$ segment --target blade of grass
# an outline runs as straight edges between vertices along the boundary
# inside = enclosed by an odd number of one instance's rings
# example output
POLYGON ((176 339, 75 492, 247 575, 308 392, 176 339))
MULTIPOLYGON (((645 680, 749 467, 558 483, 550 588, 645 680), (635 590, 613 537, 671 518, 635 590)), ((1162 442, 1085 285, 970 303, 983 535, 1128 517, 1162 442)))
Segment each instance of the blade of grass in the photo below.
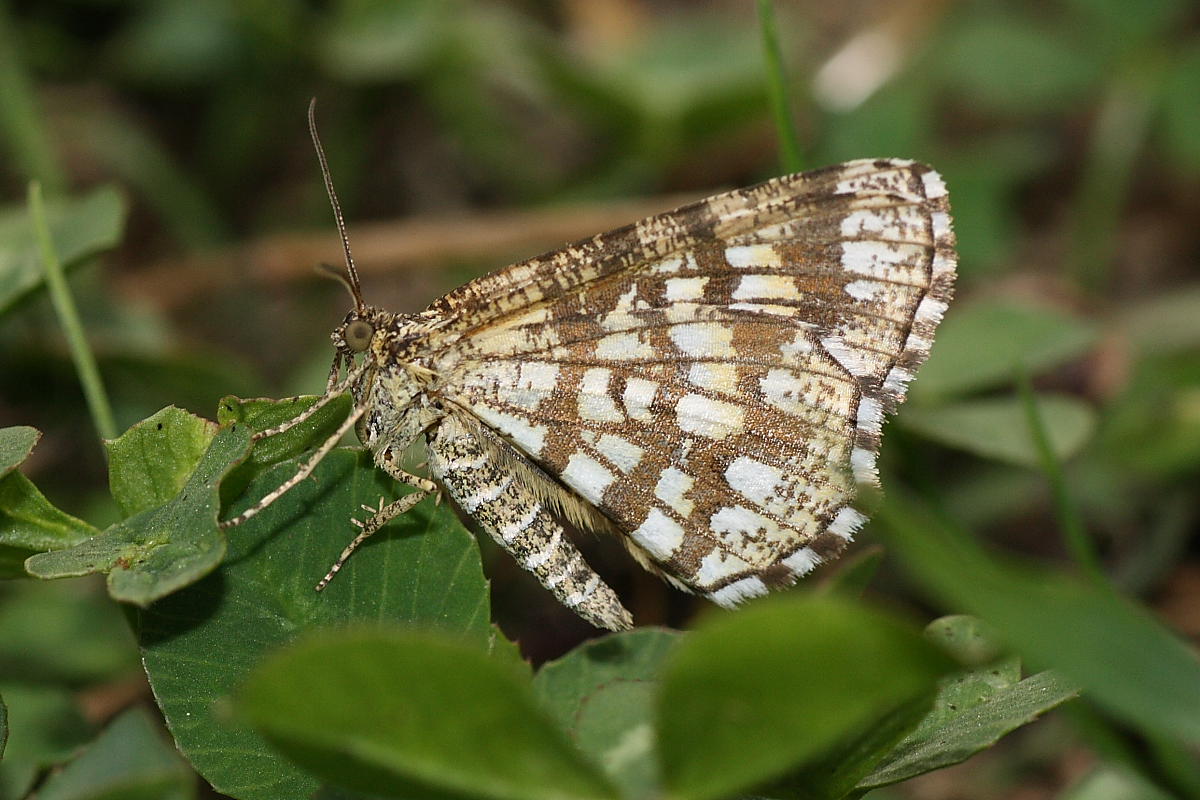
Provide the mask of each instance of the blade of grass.
POLYGON ((110 404, 92 352, 88 344, 78 313, 52 240, 47 222, 41 187, 37 181, 31 181, 28 192, 28 202, 33 225, 38 240, 49 293, 67 339, 95 427, 102 439, 114 439, 118 433, 110 404))
POLYGON ((1148 54, 1134 64, 1110 86, 1095 122, 1089 154, 1075 199, 1071 256, 1072 267, 1081 287, 1102 292, 1110 282, 1120 215, 1128 198, 1133 178, 1163 92, 1168 59, 1148 54))
POLYGON ((758 10, 766 69, 767 89, 779 137, 782 163, 785 173, 801 172, 803 165, 799 141, 789 100, 787 78, 779 42, 773 0, 758 0, 758 10))
POLYGON ((17 169, 27 177, 43 181, 51 193, 59 192, 66 184, 66 178, 56 153, 50 144, 41 116, 38 112, 34 90, 22 60, 7 3, 0 3, 0 98, 0 134, 17 169))
POLYGON ((1062 529, 1067 548, 1078 565, 1090 576, 1105 583, 1107 578, 1083 523, 1078 507, 1068 488, 1062 464, 1056 455, 1038 409, 1037 401, 1028 371, 1022 366, 1017 367, 1017 385, 1035 450, 1042 469, 1050 486, 1058 521, 1062 529))

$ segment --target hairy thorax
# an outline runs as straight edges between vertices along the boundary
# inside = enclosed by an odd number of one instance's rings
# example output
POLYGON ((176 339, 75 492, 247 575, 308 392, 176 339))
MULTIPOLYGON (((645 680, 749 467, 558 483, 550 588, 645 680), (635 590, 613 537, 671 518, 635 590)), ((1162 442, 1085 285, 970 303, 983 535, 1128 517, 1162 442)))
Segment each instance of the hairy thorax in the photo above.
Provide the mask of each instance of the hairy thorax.
POLYGON ((360 441, 377 455, 388 449, 404 449, 447 413, 439 389, 439 377, 446 367, 436 362, 437 324, 422 315, 389 314, 379 310, 376 317, 376 333, 371 345, 370 361, 374 363, 354 389, 355 401, 366 405, 368 411, 358 423, 357 430, 360 441))

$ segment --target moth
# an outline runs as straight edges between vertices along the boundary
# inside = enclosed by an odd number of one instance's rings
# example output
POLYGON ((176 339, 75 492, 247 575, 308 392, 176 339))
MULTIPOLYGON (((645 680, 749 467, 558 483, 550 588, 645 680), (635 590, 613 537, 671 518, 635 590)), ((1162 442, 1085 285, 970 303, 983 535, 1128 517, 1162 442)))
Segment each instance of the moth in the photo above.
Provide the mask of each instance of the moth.
POLYGON ((896 407, 929 350, 954 288, 956 257, 946 186, 935 170, 910 160, 855 160, 718 195, 572 244, 471 281, 415 314, 393 313, 364 302, 343 219, 309 106, 309 124, 345 253, 345 275, 355 306, 331 335, 336 350, 326 393, 317 405, 267 436, 298 423, 341 392, 351 393, 354 407, 342 427, 307 459, 292 478, 224 526, 245 522, 303 479, 352 426, 380 469, 415 490, 353 522, 362 529, 316 588, 323 588, 363 540, 431 494, 442 492, 565 605, 596 627, 630 629, 632 616, 571 542, 568 529, 616 535, 638 563, 675 586, 727 606, 789 584, 839 553, 867 518, 853 504, 858 485, 877 483, 876 459, 884 416, 896 407), (416 441, 424 442, 429 478, 405 471, 401 455, 416 441))

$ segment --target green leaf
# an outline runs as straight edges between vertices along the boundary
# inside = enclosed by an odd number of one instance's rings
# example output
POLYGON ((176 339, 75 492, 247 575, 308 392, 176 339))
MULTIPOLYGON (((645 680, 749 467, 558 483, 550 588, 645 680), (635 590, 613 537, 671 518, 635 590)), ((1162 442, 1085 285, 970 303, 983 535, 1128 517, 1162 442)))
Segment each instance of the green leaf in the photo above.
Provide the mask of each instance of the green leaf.
POLYGON ((823 580, 816 591, 842 596, 852 600, 861 597, 883 561, 885 553, 882 547, 872 546, 861 549, 850 556, 839 561, 836 571, 823 580))
POLYGON ((645 628, 586 642, 556 661, 544 665, 534 679, 534 690, 539 701, 591 760, 601 766, 626 797, 650 797, 658 785, 658 772, 655 754, 652 713, 662 664, 681 636, 668 630, 645 628))
MULTIPOLYGON (((230 500, 242 493, 251 480, 269 467, 295 457, 320 444, 333 434, 349 413, 351 402, 349 395, 339 395, 305 421, 283 432, 258 440, 249 457, 232 472, 222 484, 222 499, 230 500)), ((322 397, 309 395, 293 397, 281 400, 262 398, 244 400, 233 396, 224 397, 218 404, 217 420, 222 426, 244 421, 257 433, 277 427, 289 421, 316 403, 322 397)))
POLYGON ((189 477, 193 474, 216 434, 217 426, 207 420, 170 405, 135 425, 119 437, 105 442, 109 463, 110 490, 122 513, 126 518, 168 503, 181 492, 189 477))
MULTIPOLYGON (((1016 465, 1036 468, 1041 465, 1027 416, 1020 397, 1012 396, 965 401, 949 405, 933 407, 906 406, 899 417, 906 427, 944 445, 964 450, 978 456, 1016 465)), ((1088 441, 1096 425, 1096 415, 1086 403, 1067 396, 1040 394, 1036 398, 1039 415, 1047 431, 1050 445, 1057 458, 1065 460, 1077 453, 1088 441)))
POLYGON ((472 797, 520 800, 559 800, 615 797, 610 787, 539 708, 525 676, 493 660, 476 647, 419 631, 361 631, 319 634, 291 646, 256 669, 238 696, 237 710, 298 763, 330 781, 363 792, 414 797, 472 797))
POLYGON ((898 707, 932 691, 935 680, 950 667, 948 659, 916 631, 892 617, 842 598, 780 595, 717 618, 697 630, 678 646, 665 669, 658 703, 659 743, 664 783, 673 796, 686 800, 713 800, 755 787, 814 760, 825 752, 865 730, 898 707))
POLYGON ((7 712, 7 707, 1 694, 0 697, 0 759, 2 761, 8 737, 7 712))
MULTIPOLYGON (((312 589, 356 532, 350 517, 362 516, 361 505, 395 496, 395 483, 373 466, 367 454, 335 449, 315 470, 313 475, 248 522, 228 531, 229 551, 223 567, 203 581, 157 603, 141 614, 140 635, 143 659, 156 698, 181 751, 218 791, 245 800, 275 800, 281 797, 307 797, 317 789, 318 781, 282 760, 252 729, 221 714, 223 700, 268 653, 314 628, 361 622, 409 623, 455 633, 485 651, 491 638, 488 597, 476 543, 448 508, 426 502, 375 534, 320 595, 312 589)), ((228 513, 236 514, 292 475, 297 463, 287 462, 258 477, 228 513)), ((399 674, 392 677, 398 687, 409 678, 399 674)))
POLYGON ((91 580, 55 581, 23 581, 0 584, 0 673, 8 680, 35 682, 55 681, 75 685, 112 679, 135 672, 140 667, 135 644, 120 608, 109 600, 101 586, 91 580))
POLYGON ((1132 303, 1122 311, 1120 318, 1129 338, 1143 354, 1160 354, 1200 347, 1200 284, 1176 285, 1166 292, 1138 302, 1132 303))
MULTIPOLYGON (((1032 721, 1045 712, 1076 696, 1077 689, 1051 672, 1043 672, 1008 687, 996 689, 976 698, 978 702, 964 703, 964 682, 961 677, 952 678, 943 688, 929 717, 888 755, 856 788, 865 790, 897 782, 958 763, 991 746, 1004 735, 1032 721)), ((980 682, 968 680, 974 689, 978 689, 980 682)))
POLYGON ((32 556, 26 562, 26 570, 38 577, 55 579, 107 571, 109 592, 114 599, 144 606, 201 578, 220 563, 226 551, 225 536, 218 526, 220 480, 250 450, 251 430, 247 425, 233 425, 219 431, 193 474, 176 497, 164 505, 141 512, 70 548, 32 556))
MULTIPOLYGON (((996 637, 995 631, 983 621, 970 615, 949 615, 934 620, 926 626, 925 635, 960 663, 967 665, 990 665, 1002 657, 1004 648, 1002 644, 996 637)), ((1015 682, 1021 678, 1019 661, 1008 674, 1007 685, 1015 682)))
POLYGON ((1096 54, 1073 40, 1066 40, 1053 27, 1031 23, 1032 17, 1009 13, 964 15, 957 29, 936 55, 942 79, 980 111, 1027 115, 1036 110, 1058 110, 1072 99, 1080 99, 1101 79, 1103 63, 1096 54))
POLYGON ((1169 155, 1182 166, 1193 174, 1200 173, 1200 110, 1194 100, 1197 88, 1200 84, 1200 45, 1192 38, 1171 62, 1172 71, 1168 79, 1162 104, 1163 114, 1163 134, 1169 155))
POLYGON ((7 711, 8 738, 0 765, 0 798, 24 798, 40 771, 67 758, 73 750, 86 741, 90 734, 89 726, 79 712, 72 691, 58 687, 39 687, 4 683, 0 685, 7 711))
POLYGON ((95 528, 53 506, 27 477, 16 471, 16 467, 25 461, 42 434, 32 427, 16 426, 0 429, 0 579, 26 577, 23 563, 27 557, 37 552, 62 548, 77 544, 96 532, 95 528))
POLYGON ((369 81, 392 81, 425 69, 454 32, 452 6, 438 0, 406 0, 383 4, 341 4, 337 14, 323 34, 321 52, 324 62, 331 72, 354 82, 369 81))
POLYGON ((39 800, 188 800, 196 795, 195 779, 192 772, 162 737, 148 713, 140 709, 131 709, 119 716, 81 753, 61 769, 51 774, 37 792, 39 800))
MULTIPOLYGON (((55 249, 65 269, 75 265, 87 257, 115 246, 121 239, 126 213, 125 201, 114 187, 102 187, 81 198, 53 201, 47 204, 48 223, 55 249)), ((44 279, 38 248, 27 210, 23 205, 0 210, 0 315, 20 298, 41 285, 44 279)))
POLYGON ((62 511, 50 503, 34 484, 19 471, 13 470, 0 479, 0 578, 26 577, 24 562, 32 554, 74 546, 97 534, 97 529, 85 522, 62 511))
POLYGON ((1018 363, 1033 375, 1055 367, 1086 352, 1096 340, 1099 331, 1094 325, 1052 309, 1000 301, 974 304, 950 312, 939 329, 936 345, 911 390, 913 399, 923 402, 1012 383, 1018 363))
POLYGON ((858 795, 854 791, 856 784, 920 723, 930 708, 930 696, 926 695, 900 705, 827 750, 816 760, 778 781, 767 792, 793 800, 827 800, 858 795))
POLYGON ((1095 769, 1068 790, 1057 796, 1057 800, 1128 800, 1132 798, 1139 800, 1173 800, 1177 795, 1169 794, 1136 774, 1105 765, 1095 769))
MULTIPOLYGON (((942 678, 931 706, 927 698, 903 705, 874 724, 864 733, 841 744, 819 761, 780 783, 788 797, 822 800, 861 793, 865 785, 860 781, 922 742, 937 756, 962 760, 977 750, 969 750, 969 743, 953 742, 961 751, 947 745, 944 751, 937 748, 944 738, 954 733, 948 721, 984 703, 997 693, 1012 687, 1020 680, 1020 661, 1012 656, 996 662, 1000 652, 999 645, 978 619, 959 615, 937 619, 926 627, 925 636, 961 663, 975 664, 979 667, 957 671, 942 678)), ((996 732, 982 725, 968 726, 963 738, 974 737, 985 741, 977 749, 992 743, 1006 730, 996 732), (984 738, 988 732, 995 734, 990 740, 984 738)), ((922 765, 925 771, 941 767, 934 757, 922 765)))
POLYGON ((893 488, 876 517, 886 526, 888 541, 923 589, 951 607, 964 609, 988 621, 1007 642, 1031 662, 1060 671, 1065 680, 1084 689, 1089 698, 1118 717, 1153 732, 1200 742, 1200 662, 1186 646, 1148 613, 1097 582, 987 555, 964 531, 957 530, 893 488))
POLYGON ((518 644, 504 636, 498 626, 492 623, 488 641, 488 654, 502 663, 506 663, 528 676, 532 677, 532 666, 522 655, 518 644))
POLYGON ((41 432, 34 428, 26 426, 15 426, 0 429, 0 478, 4 477, 23 462, 30 454, 41 436, 41 432))

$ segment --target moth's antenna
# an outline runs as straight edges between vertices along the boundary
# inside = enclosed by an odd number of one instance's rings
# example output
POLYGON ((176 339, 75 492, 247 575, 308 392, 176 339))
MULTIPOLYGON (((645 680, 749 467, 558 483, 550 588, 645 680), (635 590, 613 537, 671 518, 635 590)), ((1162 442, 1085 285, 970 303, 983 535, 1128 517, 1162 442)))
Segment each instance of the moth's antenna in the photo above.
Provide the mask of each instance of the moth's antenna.
POLYGON ((323 178, 335 218, 337 227, 342 241, 345 259, 348 285, 356 303, 356 310, 363 311, 366 307, 361 294, 361 290, 339 201, 334 188, 326 156, 317 132, 315 117, 316 97, 309 102, 308 115, 309 131, 318 157, 323 178))
POLYGON ((334 279, 348 291, 356 302, 358 301, 358 296, 346 275, 345 269, 337 267, 326 262, 320 262, 315 266, 315 271, 322 276, 334 279))

